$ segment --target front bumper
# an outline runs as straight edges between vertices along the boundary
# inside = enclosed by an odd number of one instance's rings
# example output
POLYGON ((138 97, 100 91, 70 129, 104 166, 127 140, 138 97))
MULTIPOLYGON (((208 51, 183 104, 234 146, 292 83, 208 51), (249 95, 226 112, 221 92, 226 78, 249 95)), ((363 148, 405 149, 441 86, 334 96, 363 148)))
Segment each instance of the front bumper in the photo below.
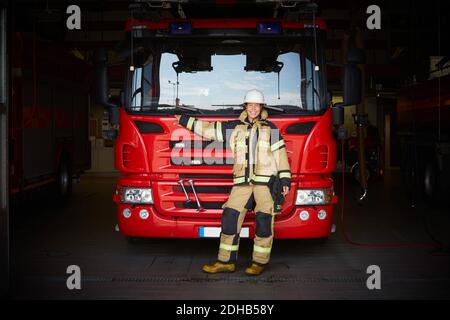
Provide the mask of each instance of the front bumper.
MULTIPOLYGON (((119 229, 124 236, 141 237, 172 238, 200 238, 200 227, 221 227, 221 220, 216 218, 180 217, 172 217, 159 214, 153 205, 133 205, 117 203, 117 209, 119 229), (143 209, 147 210, 149 214, 146 219, 142 219, 138 213, 143 209), (131 215, 128 219, 124 217, 123 212, 127 207, 131 211, 131 215)), ((320 238, 329 236, 332 227, 333 215, 333 205, 311 207, 295 207, 291 214, 283 217, 275 218, 274 229, 274 238, 320 238), (307 210, 309 214, 309 219, 305 221, 300 219, 300 212, 307 210), (318 219, 318 212, 323 209, 328 214, 324 220, 318 219)), ((249 235, 252 239, 255 234, 255 219, 246 219, 243 224, 243 228, 249 228, 249 235)), ((338 200, 335 196, 333 203, 338 200)))

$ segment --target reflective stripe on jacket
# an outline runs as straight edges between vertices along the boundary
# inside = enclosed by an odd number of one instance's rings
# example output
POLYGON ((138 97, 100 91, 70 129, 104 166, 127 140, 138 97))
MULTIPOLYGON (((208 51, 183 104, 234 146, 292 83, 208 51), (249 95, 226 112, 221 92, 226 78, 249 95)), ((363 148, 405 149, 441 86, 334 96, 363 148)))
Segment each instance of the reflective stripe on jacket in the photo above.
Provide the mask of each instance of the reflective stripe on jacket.
POLYGON ((272 175, 278 175, 282 185, 290 188, 291 180, 291 173, 284 141, 277 127, 271 122, 266 120, 268 115, 267 111, 263 109, 259 119, 252 123, 249 122, 246 110, 241 113, 238 120, 219 122, 211 122, 194 118, 183 115, 180 118, 179 123, 188 129, 207 139, 229 143, 234 158, 233 173, 233 178, 234 185, 253 184, 259 184, 266 185, 272 175))

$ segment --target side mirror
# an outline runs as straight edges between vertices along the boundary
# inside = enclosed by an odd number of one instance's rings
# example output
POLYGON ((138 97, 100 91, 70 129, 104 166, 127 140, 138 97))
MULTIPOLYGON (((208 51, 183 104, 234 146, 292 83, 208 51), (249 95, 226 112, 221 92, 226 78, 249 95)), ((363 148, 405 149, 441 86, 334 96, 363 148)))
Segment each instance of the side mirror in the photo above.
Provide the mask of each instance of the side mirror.
POLYGON ((109 108, 109 122, 114 125, 119 124, 119 107, 115 106, 109 108))
POLYGON ((120 102, 123 107, 125 104, 125 94, 124 90, 121 90, 120 93, 120 102))
POLYGON ((110 124, 119 124, 119 111, 118 113, 119 106, 115 103, 111 103, 109 100, 109 89, 108 78, 107 61, 108 59, 106 50, 102 48, 103 49, 97 49, 94 53, 95 77, 95 102, 104 106, 108 109, 110 118, 110 124))
POLYGON ((116 140, 118 135, 118 130, 116 129, 110 129, 105 132, 106 139, 107 138, 109 140, 116 140))
POLYGON ((340 126, 344 124, 344 109, 343 107, 338 105, 339 106, 334 106, 332 107, 332 111, 333 125, 338 126, 340 126))
POLYGON ((327 93, 326 98, 327 96, 327 103, 330 104, 332 103, 333 95, 332 91, 330 90, 328 90, 327 93))
POLYGON ((348 63, 344 65, 339 65, 344 68, 343 73, 342 85, 343 87, 343 102, 336 104, 336 106, 343 107, 358 104, 361 102, 362 90, 362 75, 361 71, 356 64, 361 64, 365 63, 365 55, 363 49, 354 48, 350 48, 348 54, 348 63))
POLYGON ((343 99, 343 105, 346 106, 359 104, 361 102, 362 88, 362 76, 361 71, 355 63, 351 63, 344 66, 343 89, 344 94, 343 99))
POLYGON ((365 54, 363 50, 358 48, 351 48, 348 50, 347 63, 344 67, 343 88, 344 93, 343 102, 343 106, 346 106, 358 104, 361 102, 362 88, 362 75, 361 71, 356 65, 365 63, 365 54))
POLYGON ((96 103, 106 106, 108 106, 108 98, 109 90, 107 68, 107 53, 105 49, 99 49, 94 52, 94 57, 93 55, 94 60, 95 72, 95 99, 96 103))

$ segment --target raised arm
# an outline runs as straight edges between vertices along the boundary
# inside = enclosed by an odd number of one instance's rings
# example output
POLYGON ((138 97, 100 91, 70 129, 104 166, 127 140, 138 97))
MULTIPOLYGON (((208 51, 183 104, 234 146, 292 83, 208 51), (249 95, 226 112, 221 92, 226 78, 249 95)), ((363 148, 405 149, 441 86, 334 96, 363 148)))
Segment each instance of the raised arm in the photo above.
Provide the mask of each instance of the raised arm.
POLYGON ((178 120, 179 124, 185 127, 196 134, 200 136, 208 139, 217 141, 224 142, 226 138, 226 130, 231 129, 235 125, 234 121, 226 121, 222 122, 218 121, 212 122, 207 121, 198 119, 184 115, 176 116, 178 120))

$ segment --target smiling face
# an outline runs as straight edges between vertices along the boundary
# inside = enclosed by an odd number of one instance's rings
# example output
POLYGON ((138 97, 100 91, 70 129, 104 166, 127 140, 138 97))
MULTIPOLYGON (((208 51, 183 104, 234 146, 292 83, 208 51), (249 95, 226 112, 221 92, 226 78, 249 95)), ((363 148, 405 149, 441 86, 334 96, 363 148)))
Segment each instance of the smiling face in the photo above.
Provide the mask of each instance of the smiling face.
POLYGON ((246 109, 249 120, 252 121, 258 118, 261 113, 262 107, 262 105, 258 103, 247 103, 246 105, 246 109))

